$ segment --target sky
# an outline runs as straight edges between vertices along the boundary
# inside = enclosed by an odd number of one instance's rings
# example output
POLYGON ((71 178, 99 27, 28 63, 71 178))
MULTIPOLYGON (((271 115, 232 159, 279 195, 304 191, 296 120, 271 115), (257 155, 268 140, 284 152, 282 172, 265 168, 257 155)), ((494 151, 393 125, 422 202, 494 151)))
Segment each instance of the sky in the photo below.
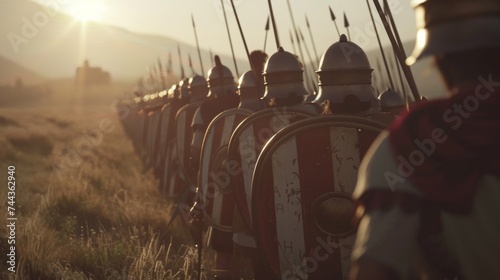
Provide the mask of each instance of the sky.
MULTIPOLYGON (((122 27, 135 32, 166 36, 195 45, 195 39, 191 19, 192 14, 195 20, 200 46, 205 49, 211 49, 216 53, 231 54, 230 47, 220 0, 57 0, 36 0, 42 4, 57 1, 61 10, 79 17, 86 13, 95 21, 122 27)), ((293 51, 290 38, 290 32, 293 26, 287 4, 290 3, 296 25, 301 28, 309 51, 313 57, 315 50, 320 57, 325 50, 339 38, 327 7, 331 6, 336 17, 336 21, 341 33, 347 33, 344 27, 343 15, 345 11, 350 25, 349 29, 351 40, 366 50, 378 48, 377 42, 369 14, 366 0, 273 0, 272 3, 281 45, 287 50, 293 51), (309 21, 316 48, 312 45, 309 32, 306 26, 306 15, 309 21)), ((250 50, 263 49, 266 33, 264 29, 269 12, 268 0, 233 0, 250 50)), ((416 34, 414 13, 409 0, 387 0, 390 6, 403 41, 414 39, 416 34)), ((230 0, 224 1, 236 57, 245 59, 245 51, 232 9, 230 0)), ((383 44, 390 44, 373 4, 373 0, 369 0, 383 44)), ((266 52, 270 54, 277 50, 274 34, 271 29, 267 36, 266 52)))

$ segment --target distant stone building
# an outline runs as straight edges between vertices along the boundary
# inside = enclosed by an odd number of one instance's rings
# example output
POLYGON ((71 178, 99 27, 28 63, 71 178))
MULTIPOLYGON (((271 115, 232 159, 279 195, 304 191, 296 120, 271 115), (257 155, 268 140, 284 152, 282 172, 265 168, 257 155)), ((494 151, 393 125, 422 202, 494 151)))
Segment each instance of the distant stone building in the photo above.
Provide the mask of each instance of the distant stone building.
POLYGON ((111 80, 110 74, 108 72, 104 71, 99 67, 90 67, 88 60, 85 60, 83 66, 78 67, 76 70, 75 81, 78 86, 83 86, 97 84, 109 84, 111 80))

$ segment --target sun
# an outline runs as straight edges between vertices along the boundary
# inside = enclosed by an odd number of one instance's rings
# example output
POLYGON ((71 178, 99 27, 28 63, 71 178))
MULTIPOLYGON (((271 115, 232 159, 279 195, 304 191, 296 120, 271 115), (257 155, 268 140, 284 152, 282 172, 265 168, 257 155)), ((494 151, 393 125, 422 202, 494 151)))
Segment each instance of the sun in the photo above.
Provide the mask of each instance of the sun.
POLYGON ((92 21, 98 21, 102 19, 105 12, 107 8, 103 0, 75 0, 77 1, 72 1, 70 5, 67 10, 69 14, 78 20, 83 22, 92 21))

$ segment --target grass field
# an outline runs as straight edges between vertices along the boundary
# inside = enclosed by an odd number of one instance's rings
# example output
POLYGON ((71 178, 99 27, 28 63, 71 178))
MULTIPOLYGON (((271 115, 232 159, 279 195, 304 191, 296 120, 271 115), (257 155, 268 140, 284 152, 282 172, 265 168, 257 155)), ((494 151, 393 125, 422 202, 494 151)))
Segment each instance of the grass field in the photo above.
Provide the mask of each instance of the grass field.
POLYGON ((45 106, 16 107, 0 109, 0 218, 7 224, 7 206, 8 166, 15 166, 15 207, 16 227, 15 236, 16 256, 16 274, 10 273, 5 259, 10 250, 7 240, 9 233, 6 225, 0 226, 0 260, 0 279, 190 279, 194 274, 196 252, 182 222, 178 219, 167 235, 159 241, 156 236, 166 224, 174 207, 172 201, 161 196, 151 172, 144 173, 141 163, 134 153, 131 142, 126 138, 119 120, 110 108, 117 93, 94 100, 97 95, 104 94, 102 89, 95 89, 89 96, 79 92, 84 98, 74 102, 78 96, 69 98, 72 102, 66 103, 57 98, 63 93, 52 95, 53 104, 45 100, 45 106))

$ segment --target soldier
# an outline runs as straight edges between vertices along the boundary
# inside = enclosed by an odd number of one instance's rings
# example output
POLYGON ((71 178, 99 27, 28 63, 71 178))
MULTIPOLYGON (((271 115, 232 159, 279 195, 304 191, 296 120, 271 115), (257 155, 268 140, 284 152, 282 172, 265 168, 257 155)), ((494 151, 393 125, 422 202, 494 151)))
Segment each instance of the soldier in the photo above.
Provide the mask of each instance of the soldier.
POLYGON ((325 115, 336 114, 347 114, 365 116, 370 116, 379 111, 379 103, 371 83, 371 74, 373 70, 364 51, 356 44, 347 40, 346 36, 341 34, 339 41, 330 46, 323 55, 317 72, 319 77, 319 92, 314 102, 323 106, 325 115))
MULTIPOLYGON (((191 148, 192 166, 197 167, 200 165, 200 154, 204 135, 211 121, 220 113, 231 108, 236 108, 239 103, 239 97, 236 93, 236 87, 232 73, 226 66, 222 65, 219 57, 215 55, 215 60, 216 66, 209 70, 207 79, 209 91, 207 98, 201 103, 199 108, 195 113, 191 127, 193 130, 193 138, 191 148)), ((210 245, 217 253, 215 266, 214 270, 220 280, 226 277, 230 277, 232 245, 231 238, 232 234, 212 228, 210 238, 210 245)), ((192 224, 201 230, 201 211, 200 206, 203 207, 200 201, 202 195, 201 193, 192 209, 192 224)))
POLYGON ((415 2, 418 29, 416 49, 406 63, 411 64, 421 57, 432 55, 450 94, 450 98, 420 102, 393 124, 388 132, 382 133, 360 167, 360 175, 354 196, 364 210, 359 226, 353 257, 354 262, 351 279, 407 279, 410 270, 418 269, 418 275, 430 279, 499 279, 500 267, 497 262, 500 258, 500 221, 498 217, 500 196, 500 132, 500 63, 500 1, 494 0, 466 1, 456 0, 428 0, 415 2))

